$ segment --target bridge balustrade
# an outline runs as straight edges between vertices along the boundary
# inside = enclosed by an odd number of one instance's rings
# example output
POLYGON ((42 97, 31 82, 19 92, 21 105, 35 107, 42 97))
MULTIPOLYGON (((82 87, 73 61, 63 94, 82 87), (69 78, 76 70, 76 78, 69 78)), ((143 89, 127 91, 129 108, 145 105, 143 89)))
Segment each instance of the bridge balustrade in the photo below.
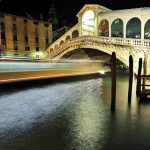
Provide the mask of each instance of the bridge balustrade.
POLYGON ((79 43, 87 42, 100 43, 117 44, 121 45, 136 46, 150 47, 150 40, 133 39, 127 38, 119 38, 111 37, 95 36, 82 36, 72 39, 69 40, 65 42, 58 46, 56 50, 54 48, 53 51, 51 53, 51 57, 54 57, 60 54, 64 51, 69 47, 74 45, 74 46, 76 49, 78 45, 80 45, 79 43))

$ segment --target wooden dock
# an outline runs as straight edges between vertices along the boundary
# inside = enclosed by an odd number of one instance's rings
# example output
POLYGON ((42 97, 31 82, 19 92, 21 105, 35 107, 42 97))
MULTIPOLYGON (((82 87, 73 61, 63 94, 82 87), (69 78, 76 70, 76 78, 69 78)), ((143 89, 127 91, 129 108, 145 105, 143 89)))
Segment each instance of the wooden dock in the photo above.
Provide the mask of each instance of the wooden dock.
POLYGON ((138 94, 139 98, 143 99, 146 98, 150 98, 150 88, 147 87, 150 87, 150 84, 146 84, 146 81, 148 77, 150 80, 150 75, 140 75, 140 79, 141 77, 140 81, 143 83, 140 83, 140 90, 138 94))

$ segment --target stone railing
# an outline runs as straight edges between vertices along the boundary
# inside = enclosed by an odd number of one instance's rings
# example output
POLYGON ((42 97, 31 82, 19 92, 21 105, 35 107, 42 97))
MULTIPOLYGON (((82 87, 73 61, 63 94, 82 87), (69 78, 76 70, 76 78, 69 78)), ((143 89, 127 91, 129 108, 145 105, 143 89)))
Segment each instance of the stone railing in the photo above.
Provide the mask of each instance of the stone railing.
MULTIPOLYGON (((71 28, 63 35, 55 41, 49 45, 47 49, 54 48, 56 44, 59 45, 59 44, 62 39, 65 43, 65 40, 66 36, 72 34, 72 33, 74 30, 78 30, 78 24, 77 24, 71 28)), ((72 37, 71 36, 71 38, 72 38, 72 37)))
POLYGON ((111 37, 110 39, 110 37, 94 36, 80 36, 82 37, 78 37, 67 41, 61 45, 58 46, 56 51, 55 48, 53 51, 49 52, 50 49, 47 49, 48 55, 52 56, 51 57, 51 58, 56 56, 60 54, 67 49, 73 45, 85 42, 100 43, 112 44, 121 45, 136 46, 134 47, 138 46, 139 48, 139 46, 144 48, 145 47, 150 48, 150 40, 133 39, 125 38, 115 38, 111 37))

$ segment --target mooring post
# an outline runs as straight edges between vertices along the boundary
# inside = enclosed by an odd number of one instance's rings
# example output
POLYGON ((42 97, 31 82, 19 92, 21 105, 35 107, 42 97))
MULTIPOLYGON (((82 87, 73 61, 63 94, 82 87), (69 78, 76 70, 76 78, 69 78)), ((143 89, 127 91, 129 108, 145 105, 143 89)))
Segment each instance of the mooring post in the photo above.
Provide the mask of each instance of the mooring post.
MULTIPOLYGON (((144 54, 144 58, 143 67, 143 74, 146 75, 147 75, 147 56, 148 55, 144 54)), ((143 85, 147 84, 146 83, 146 77, 143 77, 143 85)), ((142 86, 143 91, 145 88, 145 86, 142 86)))
POLYGON ((138 72, 137 81, 136 92, 137 97, 138 96, 141 90, 141 79, 142 65, 142 58, 140 58, 139 61, 138 72))
POLYGON ((132 96, 132 91, 133 77, 133 59, 131 54, 129 57, 129 80, 128 93, 128 101, 130 104, 132 96))
POLYGON ((116 96, 116 54, 117 53, 113 52, 111 58, 111 77, 112 81, 111 88, 111 110, 113 110, 114 112, 115 108, 116 96))

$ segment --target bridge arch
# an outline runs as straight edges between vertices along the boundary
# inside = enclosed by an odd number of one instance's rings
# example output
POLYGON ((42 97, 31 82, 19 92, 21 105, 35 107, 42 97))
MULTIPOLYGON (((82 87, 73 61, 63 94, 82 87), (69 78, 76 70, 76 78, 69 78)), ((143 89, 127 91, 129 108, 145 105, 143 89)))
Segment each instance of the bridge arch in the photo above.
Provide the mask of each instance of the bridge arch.
POLYGON ((150 19, 148 20, 147 21, 145 24, 144 31, 144 38, 146 39, 150 39, 150 19))
POLYGON ((54 48, 55 50, 59 47, 57 43, 54 48))
POLYGON ((79 37, 79 34, 78 30, 74 30, 72 33, 72 39, 78 37, 79 37))
MULTIPOLYGON (((116 49, 115 47, 107 45, 108 44, 98 44, 98 45, 94 43, 90 42, 85 42, 83 43, 78 43, 68 46, 67 45, 67 49, 63 50, 55 57, 57 60, 60 59, 68 53, 69 53, 76 50, 80 48, 80 49, 84 48, 85 49, 98 50, 107 54, 111 55, 113 51, 117 50, 116 49)), ((129 61, 128 63, 129 55, 129 51, 125 50, 121 49, 123 48, 118 48, 118 50, 116 54, 117 59, 121 61, 123 63, 128 66, 129 64, 128 65, 129 61)), ((135 71, 137 69, 136 67, 135 71)))
POLYGON ((65 41, 67 41, 71 39, 70 35, 67 35, 65 39, 65 41))
POLYGON ((111 37, 118 37, 123 38, 123 20, 119 18, 118 18, 114 20, 111 25, 111 37))
POLYGON ((50 51, 51 53, 53 50, 53 48, 51 48, 50 51))
POLYGON ((131 18, 128 22, 126 26, 126 37, 129 38, 133 38, 140 39, 141 37, 141 20, 139 18, 135 17, 133 18, 131 18))
POLYGON ((60 45, 62 45, 64 42, 62 39, 59 44, 60 45))
POLYGON ((104 19, 100 22, 98 30, 98 35, 100 36, 104 36, 109 37, 109 21, 106 19, 104 19))

